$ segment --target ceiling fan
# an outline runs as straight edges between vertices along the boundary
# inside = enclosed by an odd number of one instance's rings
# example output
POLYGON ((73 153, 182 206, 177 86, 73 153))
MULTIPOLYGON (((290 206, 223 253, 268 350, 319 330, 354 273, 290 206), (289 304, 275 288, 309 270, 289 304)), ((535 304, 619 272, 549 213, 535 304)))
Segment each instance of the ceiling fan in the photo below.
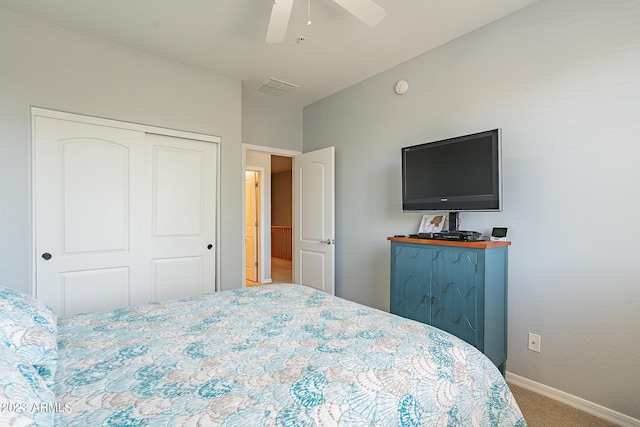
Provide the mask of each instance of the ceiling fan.
MULTIPOLYGON (((269 24, 266 37, 267 43, 278 43, 283 41, 285 37, 293 4, 293 0, 274 0, 269 24)), ((378 24, 384 18, 386 11, 371 0, 332 0, 345 9, 363 22, 372 27, 378 24)))

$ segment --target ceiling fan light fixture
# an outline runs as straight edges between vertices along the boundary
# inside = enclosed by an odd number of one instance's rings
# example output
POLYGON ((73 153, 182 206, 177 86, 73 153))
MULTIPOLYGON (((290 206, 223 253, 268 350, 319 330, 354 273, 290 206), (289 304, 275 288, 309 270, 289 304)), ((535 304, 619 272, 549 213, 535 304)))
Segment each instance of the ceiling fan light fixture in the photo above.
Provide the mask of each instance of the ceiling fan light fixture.
POLYGON ((271 16, 267 32, 266 42, 271 43, 279 43, 283 41, 285 37, 293 4, 293 0, 275 0, 273 3, 271 16))
POLYGON ((380 23, 386 14, 385 10, 371 0, 333 0, 339 5, 366 24, 371 27, 373 27, 380 23))
MULTIPOLYGON (((268 43, 281 43, 285 38, 293 4, 293 0, 275 0, 272 7, 271 16, 267 32, 266 39, 268 43)), ((337 4, 369 26, 373 27, 380 23, 386 14, 385 10, 371 0, 332 0, 337 4)), ((308 0, 308 19, 307 26, 311 26, 311 9, 310 0, 308 0)))

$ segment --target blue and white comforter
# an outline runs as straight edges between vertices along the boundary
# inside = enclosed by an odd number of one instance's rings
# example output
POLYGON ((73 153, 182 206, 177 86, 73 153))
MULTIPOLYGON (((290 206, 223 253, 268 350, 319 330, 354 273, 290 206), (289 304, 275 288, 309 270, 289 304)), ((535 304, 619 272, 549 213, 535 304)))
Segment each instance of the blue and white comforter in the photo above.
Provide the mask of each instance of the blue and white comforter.
POLYGON ((370 426, 527 426, 505 381, 493 364, 473 347, 438 329, 347 301, 299 285, 270 285, 70 317, 58 322, 58 362, 53 389, 61 410, 56 415, 56 426, 370 426))

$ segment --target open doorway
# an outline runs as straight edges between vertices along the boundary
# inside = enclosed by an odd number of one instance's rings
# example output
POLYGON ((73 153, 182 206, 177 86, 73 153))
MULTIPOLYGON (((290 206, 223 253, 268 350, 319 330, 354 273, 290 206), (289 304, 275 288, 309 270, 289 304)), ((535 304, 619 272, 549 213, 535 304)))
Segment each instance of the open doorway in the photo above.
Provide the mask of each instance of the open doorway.
POLYGON ((293 245, 293 205, 292 158, 288 157, 272 155, 271 160, 271 262, 272 282, 277 283, 293 283, 292 263, 293 245))
POLYGON ((245 286, 254 286, 272 283, 293 283, 293 252, 292 248, 293 224, 293 183, 292 170, 293 156, 298 153, 274 149, 276 153, 265 147, 245 146, 245 234, 244 238, 246 247, 245 268, 245 286), (258 184, 250 183, 248 177, 259 171, 258 184), (255 211, 256 221, 251 220, 255 211))

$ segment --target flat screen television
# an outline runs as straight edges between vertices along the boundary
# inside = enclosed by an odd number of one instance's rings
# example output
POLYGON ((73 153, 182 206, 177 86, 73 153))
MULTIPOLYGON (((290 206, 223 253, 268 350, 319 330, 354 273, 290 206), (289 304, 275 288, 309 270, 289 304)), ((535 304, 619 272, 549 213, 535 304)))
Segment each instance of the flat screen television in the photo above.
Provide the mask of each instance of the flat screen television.
MULTIPOLYGON (((486 131, 402 148, 402 211, 446 211, 454 213, 461 211, 502 211, 501 155, 501 129, 495 129, 486 131)), ((455 230, 458 224, 450 224, 450 230, 455 230)))

